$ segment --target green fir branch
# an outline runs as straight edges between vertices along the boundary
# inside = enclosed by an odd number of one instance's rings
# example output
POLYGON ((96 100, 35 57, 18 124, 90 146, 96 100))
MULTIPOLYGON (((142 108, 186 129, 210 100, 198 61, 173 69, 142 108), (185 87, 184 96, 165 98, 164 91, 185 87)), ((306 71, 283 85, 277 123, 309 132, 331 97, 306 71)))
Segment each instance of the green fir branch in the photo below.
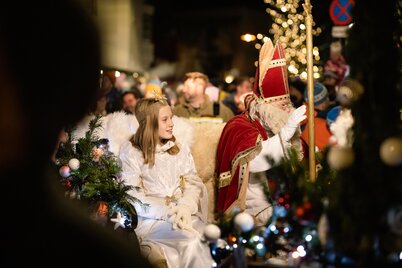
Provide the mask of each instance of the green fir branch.
POLYGON ((97 136, 95 131, 102 128, 102 124, 101 119, 104 117, 101 115, 96 115, 89 123, 89 130, 86 132, 85 137, 92 141, 96 141, 99 140, 99 137, 97 136))
POLYGON ((119 175, 122 170, 116 156, 105 148, 102 155, 98 159, 94 159, 93 152, 102 142, 96 133, 98 129, 102 128, 101 116, 95 116, 88 124, 89 128, 83 137, 77 140, 74 135, 76 128, 75 126, 66 128, 68 135, 68 141, 60 146, 57 153, 57 165, 59 168, 64 165, 68 165, 69 160, 76 157, 80 162, 79 169, 72 171, 70 177, 60 180, 66 185, 71 185, 69 191, 75 191, 78 189, 82 202, 86 203, 90 212, 96 210, 100 201, 106 202, 109 208, 109 216, 111 216, 116 212, 122 211, 134 216, 137 215, 134 204, 138 204, 146 210, 149 206, 128 193, 135 188, 125 184, 120 180, 119 175))
POLYGON ((269 172, 270 176, 278 182, 282 186, 284 191, 288 192, 292 196, 293 204, 296 206, 306 201, 309 201, 313 203, 317 206, 322 206, 325 198, 333 189, 334 180, 336 175, 335 171, 329 167, 326 160, 327 150, 322 153, 316 152, 315 156, 316 162, 319 168, 317 171, 315 181, 311 181, 309 177, 309 167, 307 159, 299 161, 297 149, 291 148, 288 151, 288 159, 283 159, 277 164, 273 166, 269 172))

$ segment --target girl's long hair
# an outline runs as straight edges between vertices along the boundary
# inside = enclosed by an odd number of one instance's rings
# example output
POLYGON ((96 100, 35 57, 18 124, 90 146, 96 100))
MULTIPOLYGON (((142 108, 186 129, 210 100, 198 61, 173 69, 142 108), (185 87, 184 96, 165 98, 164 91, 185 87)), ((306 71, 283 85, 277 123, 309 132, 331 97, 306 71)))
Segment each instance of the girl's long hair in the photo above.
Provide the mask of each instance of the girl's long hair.
MULTIPOLYGON (((155 163, 155 157, 156 147, 159 143, 164 144, 169 141, 175 142, 175 137, 174 136, 170 139, 165 139, 161 140, 159 136, 158 129, 158 122, 159 112, 161 108, 168 105, 165 101, 155 98, 144 98, 137 103, 135 107, 135 115, 138 121, 139 125, 137 131, 130 140, 133 146, 142 151, 144 159, 144 164, 148 164, 152 167, 155 163)), ((179 153, 179 148, 176 143, 175 145, 166 152, 173 155, 179 153)))

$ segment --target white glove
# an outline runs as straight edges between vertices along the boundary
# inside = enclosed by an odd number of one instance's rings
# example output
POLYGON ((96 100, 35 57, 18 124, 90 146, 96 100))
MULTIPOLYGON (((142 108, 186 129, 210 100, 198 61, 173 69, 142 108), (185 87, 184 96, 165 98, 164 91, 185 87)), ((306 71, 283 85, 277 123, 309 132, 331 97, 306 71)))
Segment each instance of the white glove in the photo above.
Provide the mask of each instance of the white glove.
POLYGON ((190 210, 187 206, 181 205, 169 209, 168 214, 168 222, 172 223, 173 227, 177 227, 181 229, 183 229, 188 228, 186 227, 192 228, 191 219, 191 212, 190 210))
POLYGON ((288 141, 292 138, 296 131, 299 125, 307 116, 305 115, 306 111, 306 107, 307 106, 303 105, 293 111, 291 115, 290 115, 286 124, 280 131, 281 136, 283 140, 288 141))

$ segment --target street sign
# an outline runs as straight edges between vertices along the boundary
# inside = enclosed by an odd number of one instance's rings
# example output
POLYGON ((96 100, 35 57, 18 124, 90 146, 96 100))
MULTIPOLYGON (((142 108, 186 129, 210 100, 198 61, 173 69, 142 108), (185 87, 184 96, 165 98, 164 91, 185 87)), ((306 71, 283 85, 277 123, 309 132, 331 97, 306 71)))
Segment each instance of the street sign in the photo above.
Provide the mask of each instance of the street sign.
POLYGON ((354 5, 354 0, 333 0, 330 6, 330 17, 334 24, 339 25, 348 25, 352 20, 351 10, 354 5))
POLYGON ((348 26, 333 26, 332 29, 332 37, 337 38, 346 38, 347 36, 347 34, 348 26))

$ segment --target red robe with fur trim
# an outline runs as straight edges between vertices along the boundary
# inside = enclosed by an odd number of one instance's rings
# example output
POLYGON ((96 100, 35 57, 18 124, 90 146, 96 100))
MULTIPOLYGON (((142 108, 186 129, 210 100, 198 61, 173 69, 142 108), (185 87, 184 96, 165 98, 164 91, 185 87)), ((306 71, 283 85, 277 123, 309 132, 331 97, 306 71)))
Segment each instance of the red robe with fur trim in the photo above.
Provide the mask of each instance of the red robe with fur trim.
POLYGON ((268 138, 266 132, 259 122, 251 119, 244 113, 234 117, 228 121, 223 130, 220 138, 217 150, 215 171, 218 179, 217 184, 218 182, 217 208, 218 212, 225 212, 238 197, 239 185, 239 168, 240 164, 248 162, 252 160, 261 148, 261 141, 268 138))

